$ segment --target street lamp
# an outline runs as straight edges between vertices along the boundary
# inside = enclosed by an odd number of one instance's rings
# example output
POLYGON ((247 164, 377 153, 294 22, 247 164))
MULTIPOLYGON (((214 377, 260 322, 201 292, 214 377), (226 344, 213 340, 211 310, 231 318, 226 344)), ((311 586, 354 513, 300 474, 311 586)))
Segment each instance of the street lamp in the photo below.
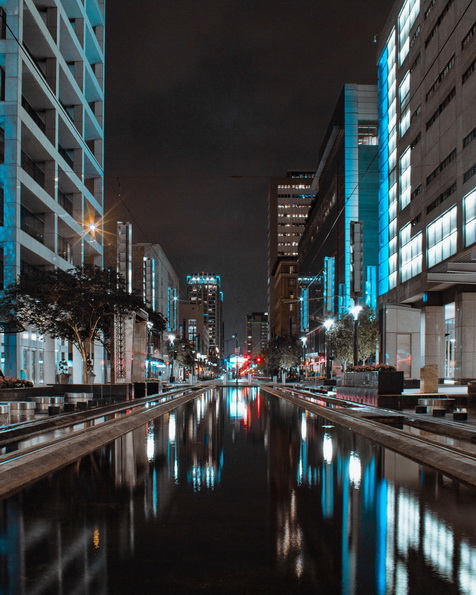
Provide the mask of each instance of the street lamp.
POLYGON ((329 358, 327 340, 327 335, 328 331, 332 328, 335 323, 334 319, 328 319, 324 321, 323 325, 325 329, 325 340, 324 344, 325 350, 326 374, 326 378, 330 378, 331 374, 331 368, 329 358))
POLYGON ((302 344, 302 365, 304 378, 306 375, 305 361, 306 359, 306 351, 307 337, 303 335, 300 339, 300 340, 302 344))
POLYGON ((352 315, 354 319, 354 326, 353 349, 353 361, 355 367, 358 363, 358 317, 363 307, 359 305, 355 305, 349 310, 352 315))
POLYGON ((171 334, 168 335, 168 340, 170 341, 172 353, 172 362, 170 374, 170 383, 174 383, 175 379, 174 375, 175 359, 175 351, 174 347, 175 335, 171 334))

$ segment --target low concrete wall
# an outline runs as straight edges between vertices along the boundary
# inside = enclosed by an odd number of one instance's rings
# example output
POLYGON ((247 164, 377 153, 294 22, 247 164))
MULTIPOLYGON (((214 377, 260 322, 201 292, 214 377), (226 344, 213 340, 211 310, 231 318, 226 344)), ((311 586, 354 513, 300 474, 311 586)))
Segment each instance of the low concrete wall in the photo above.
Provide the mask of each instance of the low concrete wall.
POLYGON ((18 388, 8 389, 0 389, 0 401, 4 402, 13 401, 28 401, 31 397, 38 396, 62 396, 67 392, 73 393, 78 392, 86 392, 93 393, 93 399, 99 399, 103 398, 119 402, 134 398, 134 389, 133 384, 129 383, 123 384, 56 384, 43 387, 18 388))

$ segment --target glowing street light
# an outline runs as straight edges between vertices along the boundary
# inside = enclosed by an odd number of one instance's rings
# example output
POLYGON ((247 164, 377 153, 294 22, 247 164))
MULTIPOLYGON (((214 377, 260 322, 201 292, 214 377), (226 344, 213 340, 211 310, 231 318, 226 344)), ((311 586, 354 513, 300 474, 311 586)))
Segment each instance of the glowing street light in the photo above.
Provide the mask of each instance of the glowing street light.
POLYGON ((326 374, 326 378, 330 378, 331 374, 331 368, 329 358, 327 340, 327 334, 329 330, 333 327, 335 323, 334 319, 330 318, 325 320, 323 324, 325 331, 324 344, 325 350, 326 374))
POLYGON ((301 336, 300 340, 302 344, 302 365, 304 376, 306 376, 305 359, 306 361, 306 351, 307 337, 305 336, 301 336))
POLYGON ((175 379, 174 375, 175 359, 175 355, 174 342, 176 338, 174 334, 169 334, 167 337, 170 342, 171 346, 172 354, 172 364, 170 374, 170 383, 174 383, 175 379))
POLYGON ((358 305, 354 305, 349 311, 352 315, 354 319, 354 333, 353 350, 353 354, 354 366, 358 365, 358 319, 359 315, 362 310, 362 306, 358 305))

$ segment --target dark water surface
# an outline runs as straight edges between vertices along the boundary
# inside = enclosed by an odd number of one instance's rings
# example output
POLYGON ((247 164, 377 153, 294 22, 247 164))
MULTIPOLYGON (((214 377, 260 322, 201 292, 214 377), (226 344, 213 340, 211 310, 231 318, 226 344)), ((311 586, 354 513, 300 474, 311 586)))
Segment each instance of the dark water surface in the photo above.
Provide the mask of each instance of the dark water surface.
POLYGON ((60 593, 119 594, 218 593, 415 594, 476 594, 476 492, 320 418, 250 387, 211 392, 134 432, 14 496, 0 502, 0 594, 60 593))

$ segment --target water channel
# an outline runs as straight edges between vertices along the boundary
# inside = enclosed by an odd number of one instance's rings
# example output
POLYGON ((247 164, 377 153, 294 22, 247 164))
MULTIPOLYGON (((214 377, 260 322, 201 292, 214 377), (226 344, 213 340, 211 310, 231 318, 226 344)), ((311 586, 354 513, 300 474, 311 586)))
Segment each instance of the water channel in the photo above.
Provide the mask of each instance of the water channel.
POLYGON ((475 594, 476 577, 476 492, 347 430, 254 388, 239 387, 211 391, 129 434, 0 503, 0 594, 35 593, 146 594, 193 593, 252 594, 256 593, 381 594, 475 594))

